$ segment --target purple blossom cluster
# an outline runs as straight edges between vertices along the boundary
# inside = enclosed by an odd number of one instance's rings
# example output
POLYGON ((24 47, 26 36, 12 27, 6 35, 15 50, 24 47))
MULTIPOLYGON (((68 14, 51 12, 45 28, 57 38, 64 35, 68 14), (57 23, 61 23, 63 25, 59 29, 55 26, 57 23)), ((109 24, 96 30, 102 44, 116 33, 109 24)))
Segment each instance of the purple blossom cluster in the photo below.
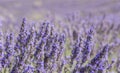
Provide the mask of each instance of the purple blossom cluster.
MULTIPOLYGON (((102 35, 103 39, 106 38, 109 33, 113 33, 115 27, 112 28, 112 24, 109 29, 105 29, 101 28, 105 26, 102 24, 97 27, 97 25, 89 25, 89 23, 82 24, 81 25, 82 27, 78 26, 82 29, 77 31, 75 29, 71 29, 71 32, 69 28, 63 28, 63 30, 59 31, 59 29, 54 23, 47 21, 45 21, 39 24, 38 28, 35 24, 28 26, 30 25, 26 23, 26 19, 24 18, 19 32, 17 37, 12 33, 5 34, 4 35, 2 31, 0 31, 0 73, 109 73, 114 68, 112 67, 116 67, 116 72, 120 73, 119 67, 120 63, 119 62, 119 56, 117 60, 118 61, 112 61, 110 57, 109 57, 113 52, 113 48, 115 48, 119 46, 115 44, 112 44, 111 46, 111 42, 108 43, 107 44, 101 41, 97 41, 102 38, 101 37, 97 35, 102 35), (102 34, 102 30, 106 32, 102 34), (105 35, 106 33, 106 37, 104 37, 105 35)), ((77 29, 76 25, 71 25, 77 29)), ((117 43, 119 42, 113 41, 112 40, 113 43, 117 43)), ((82 19, 81 22, 82 23, 82 19)))

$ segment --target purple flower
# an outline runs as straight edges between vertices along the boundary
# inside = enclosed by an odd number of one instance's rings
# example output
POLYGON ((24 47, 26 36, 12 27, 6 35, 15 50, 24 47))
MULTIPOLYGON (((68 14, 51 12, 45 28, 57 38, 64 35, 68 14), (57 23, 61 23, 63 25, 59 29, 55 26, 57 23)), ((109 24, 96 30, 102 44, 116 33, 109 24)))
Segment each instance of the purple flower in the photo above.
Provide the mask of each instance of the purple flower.
POLYGON ((76 60, 76 61, 80 61, 80 56, 81 50, 81 46, 82 42, 81 44, 82 40, 81 37, 78 37, 78 38, 74 44, 73 47, 71 58, 71 65, 73 65, 73 61, 76 60))
POLYGON ((83 49, 82 50, 82 64, 86 62, 90 56, 91 52, 93 48, 92 47, 92 42, 91 42, 93 38, 93 26, 92 26, 89 31, 88 31, 86 40, 85 40, 83 49))

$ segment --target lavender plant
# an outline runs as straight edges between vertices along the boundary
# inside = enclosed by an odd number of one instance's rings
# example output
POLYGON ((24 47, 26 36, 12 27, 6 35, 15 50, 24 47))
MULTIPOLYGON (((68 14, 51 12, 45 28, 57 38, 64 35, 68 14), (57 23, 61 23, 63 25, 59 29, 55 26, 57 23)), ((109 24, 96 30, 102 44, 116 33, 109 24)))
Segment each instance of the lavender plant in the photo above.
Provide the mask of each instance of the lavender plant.
MULTIPOLYGON (((112 40, 111 39, 115 37, 116 36, 111 36, 110 40, 111 41, 106 44, 102 38, 104 39, 108 38, 108 35, 114 34, 118 35, 117 33, 113 33, 114 30, 118 28, 112 26, 114 26, 115 25, 110 25, 108 29, 104 29, 105 27, 103 23, 98 26, 95 24, 91 24, 86 18, 86 24, 82 24, 82 20, 81 19, 81 25, 75 25, 73 27, 73 22, 71 22, 72 26, 69 25, 70 28, 61 28, 64 29, 60 31, 61 26, 58 28, 56 24, 53 22, 45 21, 41 23, 39 23, 39 27, 36 27, 36 24, 31 25, 27 24, 27 22, 25 18, 24 18, 21 26, 20 31, 16 37, 14 33, 2 34, 2 30, 0 33, 0 73, 110 73, 110 68, 112 68, 114 62, 109 59, 111 59, 109 56, 112 49, 113 52, 112 48, 120 46, 118 44, 114 45, 115 46, 110 47, 110 43, 112 42, 119 43, 112 40), (69 31, 69 33, 68 33, 63 30, 69 31), (105 32, 102 34, 103 29, 105 32), (75 28, 78 29, 76 32, 75 28), (79 27, 81 30, 77 28, 79 27), (100 44, 103 43, 105 44, 100 44)), ((119 73, 119 59, 115 62, 117 62, 116 71, 117 72, 119 73)), ((78 24, 80 23, 80 21, 76 20, 78 24)))

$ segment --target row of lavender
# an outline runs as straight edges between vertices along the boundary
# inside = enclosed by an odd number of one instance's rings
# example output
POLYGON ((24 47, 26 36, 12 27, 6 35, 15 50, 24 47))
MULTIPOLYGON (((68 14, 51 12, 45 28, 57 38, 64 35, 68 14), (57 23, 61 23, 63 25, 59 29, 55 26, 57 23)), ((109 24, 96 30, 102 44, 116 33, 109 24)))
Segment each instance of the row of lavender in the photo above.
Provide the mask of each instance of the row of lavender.
MULTIPOLYGON (((86 23, 87 25, 84 24, 80 25, 75 25, 74 22, 71 22, 72 25, 63 25, 61 27, 65 26, 64 27, 62 31, 59 31, 59 29, 55 24, 46 21, 40 24, 39 23, 40 27, 39 26, 38 30, 35 24, 31 26, 27 25, 25 20, 24 18, 19 32, 17 38, 15 38, 16 36, 12 33, 4 34, 0 31, 0 73, 87 73, 85 72, 92 73, 109 73, 113 71, 120 72, 119 67, 120 60, 119 59, 118 54, 117 57, 114 53, 115 50, 119 51, 119 47, 115 41, 114 40, 119 37, 118 30, 115 37, 115 35, 113 36, 115 39, 113 40, 110 38, 110 42, 105 43, 102 39, 101 37, 111 37, 110 35, 112 35, 115 30, 113 26, 116 26, 114 25, 108 26, 107 29, 104 29, 104 24, 99 24, 101 25, 96 24, 86 23), (111 57, 111 55, 116 56, 117 60, 114 60, 114 57, 111 57), (69 28, 69 26, 70 26, 76 29, 73 29, 69 28)), ((78 23, 75 24, 79 24, 79 21, 78 23)))

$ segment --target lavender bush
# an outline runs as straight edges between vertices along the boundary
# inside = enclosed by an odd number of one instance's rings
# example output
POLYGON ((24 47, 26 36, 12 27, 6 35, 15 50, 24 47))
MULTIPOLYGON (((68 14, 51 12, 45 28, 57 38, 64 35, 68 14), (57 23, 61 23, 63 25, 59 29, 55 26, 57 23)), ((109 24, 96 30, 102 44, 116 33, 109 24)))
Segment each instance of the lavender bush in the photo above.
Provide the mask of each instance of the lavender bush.
POLYGON ((45 21, 41 23, 39 23, 39 27, 35 24, 29 25, 24 17, 19 33, 17 35, 13 33, 9 32, 7 34, 3 34, 2 29, 0 32, 0 73, 110 73, 113 71, 117 73, 119 73, 120 72, 119 67, 120 63, 119 62, 119 56, 117 60, 112 60, 111 54, 112 56, 116 50, 117 47, 119 51, 119 42, 115 39, 119 39, 119 28, 120 25, 114 25, 110 23, 106 23, 102 21, 104 21, 104 19, 102 20, 97 24, 86 19, 80 20, 69 18, 65 19, 69 24, 70 25, 64 24, 63 23, 60 27, 55 24, 54 21, 45 21), (118 30, 116 33, 113 32, 117 30, 118 30), (77 25, 73 23, 81 24, 77 25), (87 22, 82 22, 85 21, 87 22))

